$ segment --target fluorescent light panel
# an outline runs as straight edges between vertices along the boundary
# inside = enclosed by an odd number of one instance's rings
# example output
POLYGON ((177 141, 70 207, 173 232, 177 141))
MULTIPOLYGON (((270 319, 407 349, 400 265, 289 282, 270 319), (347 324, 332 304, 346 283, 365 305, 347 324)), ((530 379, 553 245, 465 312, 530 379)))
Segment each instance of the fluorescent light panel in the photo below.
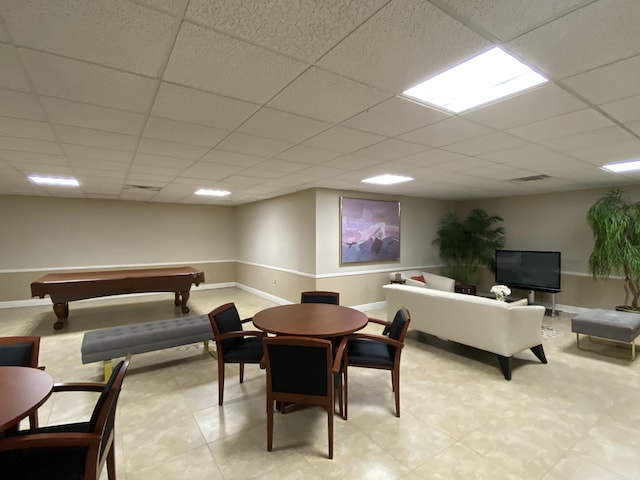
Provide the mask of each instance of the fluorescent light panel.
POLYGON ((44 177, 32 175, 28 177, 31 182, 41 185, 66 186, 73 186, 75 187, 80 186, 78 180, 74 178, 64 178, 44 177))
POLYGON ((547 79, 505 52, 500 47, 496 47, 438 75, 403 92, 405 96, 439 107, 454 113, 458 113, 530 88, 548 81, 547 79))
POLYGON ((390 174, 386 174, 378 176, 369 178, 362 180, 363 183, 368 183, 384 185, 389 185, 394 184, 401 183, 414 180, 413 178, 409 177, 390 174))
POLYGON ((609 171, 618 173, 631 171, 640 170, 640 160, 632 160, 630 161, 622 162, 603 165, 601 168, 609 171))
POLYGON ((222 190, 204 189, 200 189, 195 192, 196 195, 210 196, 223 197, 229 195, 230 195, 231 191, 222 190))

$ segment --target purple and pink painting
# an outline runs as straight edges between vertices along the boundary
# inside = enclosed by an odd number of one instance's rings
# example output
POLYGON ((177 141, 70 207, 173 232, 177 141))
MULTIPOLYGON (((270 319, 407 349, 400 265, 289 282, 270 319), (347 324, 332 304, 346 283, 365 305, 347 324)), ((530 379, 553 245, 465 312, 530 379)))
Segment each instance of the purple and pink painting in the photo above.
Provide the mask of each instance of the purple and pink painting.
POLYGON ((400 260, 400 202, 390 201, 368 200, 341 197, 341 239, 340 264, 371 262, 396 262, 400 260))

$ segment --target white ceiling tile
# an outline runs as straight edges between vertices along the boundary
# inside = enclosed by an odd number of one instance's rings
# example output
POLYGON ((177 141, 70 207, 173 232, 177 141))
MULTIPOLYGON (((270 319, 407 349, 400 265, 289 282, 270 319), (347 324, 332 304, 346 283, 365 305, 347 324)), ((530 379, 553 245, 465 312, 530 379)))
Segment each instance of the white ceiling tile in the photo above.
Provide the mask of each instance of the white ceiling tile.
POLYGON ((588 161, 593 164, 601 166, 607 163, 614 162, 624 161, 638 158, 640 150, 640 140, 636 139, 629 141, 610 144, 598 147, 587 148, 576 150, 571 152, 572 156, 588 161))
POLYGON ((508 46, 532 61, 538 66, 543 65, 543 70, 554 78, 560 79, 575 75, 640 53, 640 43, 638 39, 637 27, 640 22, 640 3, 635 0, 599 0, 543 26, 525 34, 509 43, 508 46))
POLYGON ((452 117, 452 118, 427 126, 407 134, 399 136, 399 138, 407 141, 429 146, 438 147, 458 142, 464 140, 489 134, 492 130, 459 117, 452 117))
POLYGON ((511 134, 525 139, 538 142, 555 138, 568 136, 583 132, 590 131, 613 126, 612 122, 600 113, 591 109, 586 109, 545 120, 507 130, 511 134))
POLYGON ((25 93, 7 90, 0 90, 0 115, 4 116, 43 121, 47 120, 46 116, 38 101, 37 96, 29 93, 25 93))
POLYGON ((64 154, 57 143, 39 140, 1 136, 0 137, 0 150, 5 149, 10 150, 58 155, 64 154))
POLYGON ((638 122, 633 122, 626 125, 626 127, 627 127, 634 132, 640 137, 640 121, 638 122))
POLYGON ((179 173, 194 164, 194 160, 156 155, 141 153, 137 153, 133 160, 133 165, 141 165, 163 169, 173 169, 179 173))
POLYGON ((228 135, 229 131, 171 120, 155 117, 149 117, 143 135, 144 137, 202 146, 212 147, 228 135))
POLYGON ((633 97, 601 105, 601 108, 617 120, 623 123, 627 123, 640 120, 640 95, 633 97))
POLYGON ((281 174, 285 174, 299 171, 308 167, 308 164, 301 163, 278 159, 267 159, 254 166, 255 169, 277 172, 281 174))
POLYGON ((414 154, 428 149, 425 146, 394 139, 388 139, 376 144, 364 148, 354 153, 357 155, 382 160, 392 160, 398 158, 414 154))
POLYGON ((224 179, 222 185, 226 188, 233 189, 250 187, 259 184, 262 180, 256 177, 251 177, 243 176, 240 174, 234 174, 224 179))
POLYGON ((96 147, 67 144, 61 144, 64 151, 70 158, 72 157, 92 159, 129 163, 133 157, 133 153, 129 152, 96 147))
POLYGON ((390 97, 390 94, 335 74, 313 67, 306 71, 268 103, 268 106, 309 117, 336 123, 356 114, 390 97))
POLYGON ((111 0, 107 2, 98 2, 91 0, 49 0, 45 2, 37 0, 4 0, 0 5, 0 12, 16 45, 55 53, 154 77, 158 75, 163 61, 171 47, 176 20, 170 16, 123 0, 111 0))
POLYGON ((486 153, 480 156, 481 158, 504 164, 522 167, 532 168, 554 162, 572 161, 575 160, 562 153, 555 152, 537 145, 525 145, 514 148, 495 152, 486 153))
POLYGON ((500 0, 442 0, 443 4, 450 8, 459 16, 480 26, 503 41, 509 40, 527 31, 562 15, 575 8, 590 2, 592 0, 555 0, 551 2, 532 2, 528 0, 511 0, 507 2, 500 0))
POLYGON ((557 116, 563 114, 583 109, 587 106, 584 103, 560 88, 552 84, 547 84, 537 88, 475 110, 464 115, 465 118, 499 129, 506 129, 557 116))
POLYGON ((0 117, 0 135, 43 140, 54 141, 56 140, 49 124, 44 122, 39 122, 28 120, 19 119, 4 117, 0 117))
POLYGON ((498 164, 494 164, 492 165, 487 165, 477 168, 472 168, 464 171, 464 174, 469 176, 481 178, 487 178, 495 180, 510 180, 530 176, 536 173, 535 171, 498 164))
POLYGON ((125 134, 130 133, 139 134, 142 130, 144 123, 144 116, 140 114, 118 110, 65 100, 57 99, 50 97, 41 97, 42 104, 50 120, 55 123, 125 134))
POLYGON ((158 155, 171 156, 178 158, 195 160, 201 158, 208 150, 208 148, 198 146, 181 144, 173 142, 164 141, 153 139, 144 138, 140 141, 137 152, 142 153, 146 153, 158 155))
POLYGON ((328 50, 386 2, 386 0, 358 0, 347 2, 340 0, 324 0, 320 2, 291 2, 287 0, 278 0, 267 2, 257 2, 253 0, 241 0, 234 2, 212 2, 208 0, 191 0, 185 16, 187 18, 233 35, 247 39, 261 46, 312 62, 328 50), (255 22, 254 18, 260 18, 261 22, 255 22))
POLYGON ((480 53, 490 46, 489 42, 430 3, 420 0, 397 0, 389 3, 320 60, 319 65, 333 71, 395 93, 400 93, 417 83, 480 53))
POLYGON ((3 68, 0 68, 0 88, 25 91, 30 93, 31 89, 27 77, 24 72, 15 47, 11 45, 0 44, 0 64, 3 68))
POLYGON ((219 128, 226 130, 233 130, 243 122, 260 107, 255 104, 241 101, 202 91, 162 82, 151 113, 156 116, 202 125, 219 128))
POLYGON ((186 6, 189 2, 189 0, 138 0, 139 2, 155 8, 160 9, 174 15, 176 14, 180 14, 184 11, 186 6))
POLYGON ((439 149, 431 149, 424 152, 421 152, 417 154, 404 157, 398 159, 397 162, 408 165, 419 167, 423 167, 440 164, 446 162, 463 158, 463 155, 439 149))
POLYGON ((633 139, 632 135, 624 129, 616 126, 556 138, 542 142, 541 144, 555 150, 563 152, 570 152, 585 148, 622 142, 633 139))
POLYGON ((343 127, 339 126, 335 126, 304 142, 304 145, 311 147, 343 153, 350 153, 363 147, 377 143, 385 139, 385 137, 343 127))
POLYGON ((111 178, 123 178, 129 169, 130 165, 129 162, 120 162, 94 159, 78 158, 70 157, 68 163, 76 173, 86 173, 96 176, 98 175, 111 178))
POLYGON ((338 157, 341 153, 332 151, 309 147, 304 145, 297 145, 292 147, 277 155, 278 158, 309 164, 317 164, 338 157))
POLYGON ((316 178, 330 178, 346 173, 346 170, 332 167, 318 166, 310 166, 298 172, 301 175, 308 176, 316 178))
POLYGON ((346 169, 351 171, 357 171, 383 162, 385 160, 360 156, 356 154, 352 154, 350 155, 345 155, 323 163, 322 165, 328 167, 332 167, 346 169))
POLYGON ((290 144, 273 140, 237 133, 233 133, 227 137, 217 145, 217 149, 265 157, 269 157, 277 154, 292 146, 290 144))
POLYGON ((393 136, 399 135, 448 118, 450 115, 417 103, 401 97, 393 97, 343 122, 342 125, 382 135, 393 136))
POLYGON ((164 75, 165 80, 245 100, 263 103, 273 96, 305 69, 307 65, 256 46, 199 26, 183 22, 164 75))
POLYGON ((640 82, 637 81, 640 76, 640 55, 627 59, 586 72, 566 79, 563 83, 584 97, 590 102, 594 104, 601 104, 628 97, 640 94, 640 82))
POLYGON ((257 164, 264 160, 267 156, 260 156, 214 149, 207 153, 201 160, 213 163, 219 163, 225 165, 230 165, 246 168, 257 164))
POLYGON ((267 108, 262 108, 236 130, 237 132, 262 137, 278 140, 292 144, 300 142, 330 127, 330 123, 320 121, 303 117, 296 115, 267 108))
POLYGON ((69 163, 64 155, 48 154, 26 152, 18 151, 0 150, 0 157, 8 162, 14 164, 25 163, 59 165, 68 165, 69 163))
POLYGON ((515 147, 524 143, 524 141, 506 133, 499 132, 495 132, 490 134, 461 141, 442 147, 443 149, 466 155, 479 155, 485 153, 497 151, 515 147))
POLYGON ((71 59, 26 49, 19 49, 21 58, 35 89, 39 94, 140 113, 146 113, 149 109, 157 88, 158 81, 145 77, 71 59))
POLYGON ((203 180, 220 180, 237 173, 244 168, 234 166, 211 163, 203 161, 199 161, 184 171, 181 175, 181 177, 202 179, 203 180))
POLYGON ((137 137, 115 133, 70 126, 53 124, 52 127, 55 132, 58 139, 63 143, 89 146, 122 151, 133 152, 137 145, 138 141, 137 137))

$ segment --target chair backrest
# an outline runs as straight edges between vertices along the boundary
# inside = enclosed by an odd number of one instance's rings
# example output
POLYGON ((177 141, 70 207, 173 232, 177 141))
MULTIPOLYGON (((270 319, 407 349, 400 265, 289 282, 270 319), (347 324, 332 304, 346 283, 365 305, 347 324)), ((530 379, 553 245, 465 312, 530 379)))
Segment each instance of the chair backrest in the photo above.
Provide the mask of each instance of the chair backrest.
MULTIPOLYGON (((404 307, 397 311, 391 324, 388 328, 388 337, 403 343, 410 321, 410 312, 404 307)), ((393 357, 396 352, 396 347, 388 344, 389 352, 393 357)))
MULTIPOLYGON (((128 355, 124 360, 120 361, 112 371, 111 375, 104 387, 95 405, 90 421, 90 428, 92 432, 101 436, 101 440, 100 451, 97 459, 95 459, 95 465, 102 465, 105 459, 103 456, 108 452, 110 443, 113 441, 113 429, 115 421, 116 408, 123 381, 127 371, 130 361, 131 355, 128 355)), ((93 459, 87 458, 87 468, 91 468, 90 464, 93 463, 93 459)))
POLYGON ((339 292, 319 291, 307 291, 301 293, 301 303, 319 303, 332 304, 339 305, 339 292))
MULTIPOLYGON (((226 333, 243 330, 242 323, 235 304, 232 302, 219 306, 208 314, 214 335, 214 340, 218 336, 226 333)), ((236 338, 226 339, 221 342, 222 344, 223 351, 227 351, 232 349, 237 345, 242 342, 242 338, 236 338)))
POLYGON ((315 403, 313 397, 326 398, 333 393, 333 381, 332 368, 333 358, 331 341, 322 339, 298 336, 278 336, 263 338, 263 344, 267 376, 267 386, 268 398, 275 397, 310 403, 315 403))
POLYGON ((11 337, 0 337, 0 366, 27 366, 37 368, 38 363, 40 340, 40 336, 15 336, 11 337))

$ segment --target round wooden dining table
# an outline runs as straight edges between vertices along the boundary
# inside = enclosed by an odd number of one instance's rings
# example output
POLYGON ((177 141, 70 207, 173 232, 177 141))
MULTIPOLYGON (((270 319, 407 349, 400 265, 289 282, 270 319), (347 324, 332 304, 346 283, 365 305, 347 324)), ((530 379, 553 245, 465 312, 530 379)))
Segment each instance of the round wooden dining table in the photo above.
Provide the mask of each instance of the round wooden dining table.
POLYGON ((1 366, 0 371, 0 413, 0 437, 5 430, 17 427, 20 421, 31 414, 46 401, 52 392, 53 384, 53 378, 46 372, 36 368, 12 366, 1 366))
POLYGON ((367 325, 369 319, 364 313, 348 307, 330 304, 311 303, 283 305, 269 308, 256 313, 253 318, 253 323, 255 327, 265 332, 280 335, 308 336, 312 337, 329 338, 338 337, 350 334, 361 329, 367 325))

